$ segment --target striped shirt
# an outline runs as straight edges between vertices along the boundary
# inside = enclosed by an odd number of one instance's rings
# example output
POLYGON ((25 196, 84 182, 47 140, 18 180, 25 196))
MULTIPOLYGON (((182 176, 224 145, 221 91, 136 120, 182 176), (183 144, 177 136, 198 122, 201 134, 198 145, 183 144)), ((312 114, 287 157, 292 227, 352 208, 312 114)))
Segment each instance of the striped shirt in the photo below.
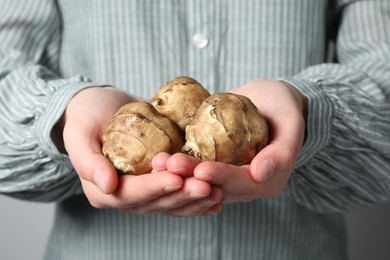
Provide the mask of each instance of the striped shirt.
POLYGON ((345 260, 347 243, 342 213, 350 209, 367 206, 386 201, 390 195, 390 0, 324 0, 213 0, 159 0, 78 1, 74 0, 2 0, 0 13, 0 192, 22 199, 41 201, 57 201, 55 221, 45 259, 170 259, 224 259, 287 259, 291 260, 320 259, 345 260), (199 80, 212 93, 226 91, 259 77, 286 81, 298 88, 309 99, 309 109, 306 140, 285 192, 279 197, 229 205, 218 215, 203 217, 174 218, 157 215, 144 216, 122 214, 113 209, 96 209, 90 206, 82 192, 80 182, 67 156, 58 152, 50 137, 51 129, 62 114, 70 98, 79 91, 90 86, 109 84, 148 99, 167 81, 182 74, 199 80))

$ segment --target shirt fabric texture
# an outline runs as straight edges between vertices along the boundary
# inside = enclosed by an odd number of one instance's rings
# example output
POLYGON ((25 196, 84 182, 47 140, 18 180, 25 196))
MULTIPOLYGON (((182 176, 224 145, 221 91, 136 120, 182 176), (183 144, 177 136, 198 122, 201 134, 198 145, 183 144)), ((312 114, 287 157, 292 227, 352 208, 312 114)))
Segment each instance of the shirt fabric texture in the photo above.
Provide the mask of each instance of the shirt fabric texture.
POLYGON ((58 260, 65 259, 181 259, 264 259, 291 260, 320 259, 345 260, 347 243, 342 213, 350 209, 368 206, 389 200, 390 191, 390 1, 316 0, 248 0, 244 1, 226 0, 168 0, 154 1, 118 0, 114 1, 38 0, 2 0, 0 13, 0 193, 27 200, 57 202, 55 221, 45 258, 58 260), (93 86, 112 85, 144 98, 151 98, 166 81, 181 75, 194 77, 212 93, 227 91, 256 78, 278 79, 294 84, 309 100, 306 140, 285 192, 280 197, 226 205, 221 213, 213 216, 180 218, 149 215, 123 214, 114 209, 94 209, 83 195, 79 179, 67 156, 59 152, 51 140, 50 132, 62 114, 69 100, 80 90, 93 86))

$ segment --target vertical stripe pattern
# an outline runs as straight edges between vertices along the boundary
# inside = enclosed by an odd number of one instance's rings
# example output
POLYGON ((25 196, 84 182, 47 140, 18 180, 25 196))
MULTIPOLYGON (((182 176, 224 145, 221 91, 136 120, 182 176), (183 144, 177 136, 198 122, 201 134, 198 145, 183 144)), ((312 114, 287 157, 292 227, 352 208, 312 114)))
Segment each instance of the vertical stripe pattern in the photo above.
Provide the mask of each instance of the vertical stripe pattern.
POLYGON ((0 192, 24 199, 44 201, 58 201, 56 217, 46 256, 47 260, 56 259, 168 259, 172 260, 193 259, 210 260, 249 259, 301 260, 310 259, 347 259, 342 212, 349 209, 378 203, 390 198, 390 104, 390 1, 314 0, 187 0, 145 0, 87 1, 65 0, 5 0, 1 2, 0 15, 0 192), (209 217, 170 218, 157 215, 145 216, 123 214, 113 209, 99 210, 92 208, 84 197, 77 177, 67 157, 59 153, 50 138, 50 131, 75 93, 90 86, 109 84, 149 99, 165 82, 179 75, 194 77, 212 92, 228 91, 258 77, 283 80, 297 87, 310 100, 306 140, 285 193, 276 198, 227 205, 222 213, 209 217), (329 55, 327 45, 327 6, 333 2, 342 15, 336 45, 338 63, 325 63, 329 55), (192 37, 198 33, 208 43, 204 46, 197 44, 192 37))

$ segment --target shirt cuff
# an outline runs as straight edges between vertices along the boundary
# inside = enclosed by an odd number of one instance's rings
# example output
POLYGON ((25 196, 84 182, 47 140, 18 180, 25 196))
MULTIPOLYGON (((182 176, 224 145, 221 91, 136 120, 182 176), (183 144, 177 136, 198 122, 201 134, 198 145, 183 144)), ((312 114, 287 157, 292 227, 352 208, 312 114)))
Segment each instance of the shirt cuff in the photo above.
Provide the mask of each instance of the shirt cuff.
POLYGON ((78 79, 73 78, 68 82, 60 80, 51 83, 55 85, 60 85, 51 98, 45 112, 41 116, 37 124, 36 135, 41 146, 45 154, 46 154, 53 159, 61 161, 70 163, 67 155, 60 153, 57 147, 52 140, 51 136, 51 132, 54 126, 62 116, 68 104, 72 97, 82 90, 91 87, 96 87, 96 85, 91 82, 85 80, 85 79, 81 77, 78 79))
POLYGON ((306 125, 306 132, 305 141, 296 163, 296 167, 299 167, 303 165, 308 161, 324 147, 328 144, 333 130, 332 125, 334 111, 332 103, 330 99, 325 92, 321 89, 317 83, 308 80, 287 78, 288 79, 279 79, 297 88, 301 93, 307 97, 308 101, 308 113, 306 125))

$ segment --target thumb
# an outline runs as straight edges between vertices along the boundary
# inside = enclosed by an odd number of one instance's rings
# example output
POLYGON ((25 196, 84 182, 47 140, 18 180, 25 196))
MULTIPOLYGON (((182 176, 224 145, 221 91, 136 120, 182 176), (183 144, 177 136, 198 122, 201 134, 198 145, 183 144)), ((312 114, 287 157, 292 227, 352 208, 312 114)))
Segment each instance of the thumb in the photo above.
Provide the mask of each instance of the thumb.
POLYGON ((116 190, 118 183, 118 176, 114 167, 108 159, 103 156, 101 149, 101 137, 105 127, 118 109, 125 104, 137 100, 135 96, 130 96, 124 92, 112 87, 96 87, 85 89, 77 93, 70 101, 64 113, 64 125, 63 136, 64 144, 74 168, 82 180, 86 180, 98 186, 101 191, 107 194, 111 194, 116 190))
POLYGON ((270 144, 261 151, 252 161, 250 166, 250 170, 252 177, 255 181, 260 183, 265 182, 270 179, 276 174, 289 170, 293 168, 293 161, 295 161, 295 155, 293 155, 287 149, 275 144, 270 144))
POLYGON ((297 158, 302 146, 304 135, 304 124, 302 120, 297 120, 294 128, 294 121, 285 126, 281 126, 277 128, 274 128, 274 135, 270 143, 259 152, 252 161, 250 167, 252 178, 257 182, 264 182, 272 178, 276 175, 281 179, 288 177, 293 170, 297 158), (288 132, 284 130, 288 128, 288 132))
POLYGON ((116 170, 110 161, 105 157, 103 155, 101 151, 100 138, 97 133, 91 133, 87 129, 80 126, 72 128, 72 124, 66 124, 64 130, 64 143, 70 159, 76 171, 81 179, 88 181, 96 185, 103 193, 110 194, 114 192, 118 184, 118 176, 116 170))

